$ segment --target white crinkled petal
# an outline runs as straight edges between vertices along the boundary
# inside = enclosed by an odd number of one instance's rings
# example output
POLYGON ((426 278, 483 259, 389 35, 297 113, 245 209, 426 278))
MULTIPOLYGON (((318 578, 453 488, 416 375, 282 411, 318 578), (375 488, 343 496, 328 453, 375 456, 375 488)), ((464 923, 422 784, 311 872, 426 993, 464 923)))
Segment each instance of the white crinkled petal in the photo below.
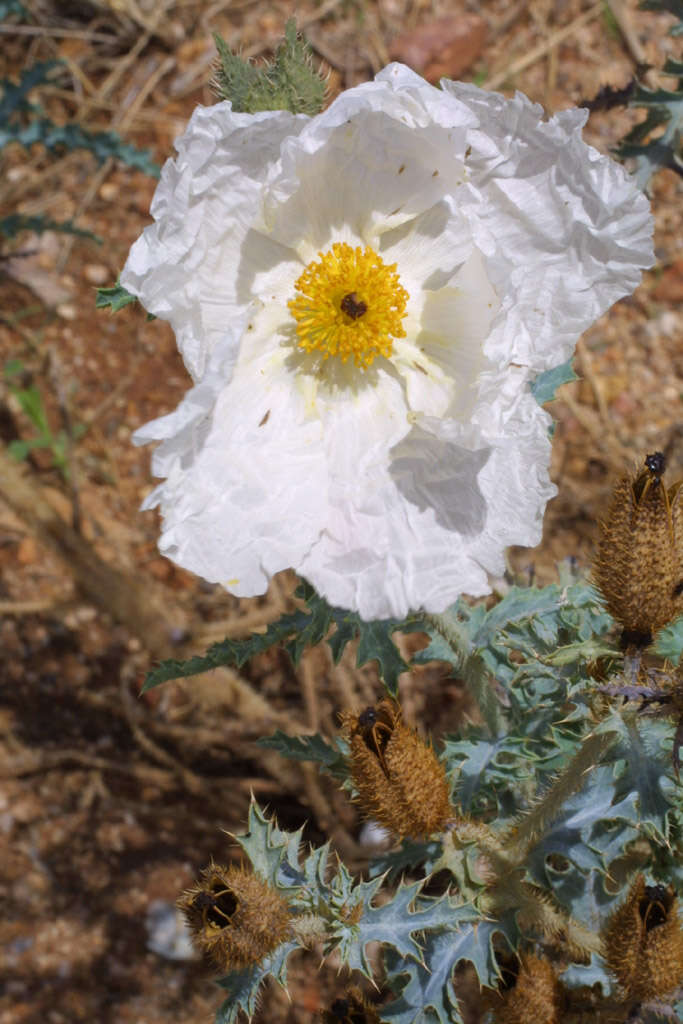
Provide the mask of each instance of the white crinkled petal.
POLYGON ((579 335, 617 300, 632 291, 639 283, 642 269, 653 265, 652 223, 648 200, 623 168, 582 141, 580 133, 588 112, 579 110, 563 111, 544 123, 541 108, 518 93, 513 101, 466 84, 443 81, 444 92, 479 116, 479 128, 469 130, 468 183, 459 196, 462 212, 469 217, 474 240, 486 257, 489 277, 501 301, 501 310, 485 349, 491 358, 512 360, 542 371, 570 358, 579 335))
POLYGON ((136 437, 146 441, 150 435, 166 438, 155 454, 155 470, 168 478, 154 493, 155 504, 160 505, 164 524, 159 549, 183 567, 244 597, 264 592, 271 575, 302 560, 319 535, 326 518, 327 470, 322 442, 320 421, 307 418, 302 397, 281 365, 274 367, 272 357, 254 361, 236 372, 228 386, 223 382, 212 392, 201 383, 193 388, 175 414, 152 423, 136 437), (175 426, 178 431, 173 437, 168 432, 175 426))
POLYGON ((148 311, 171 323, 185 364, 195 380, 201 375, 214 347, 237 319, 242 320, 250 297, 239 292, 239 279, 235 271, 245 237, 251 226, 263 181, 285 138, 295 135, 308 119, 281 110, 251 115, 232 112, 230 103, 226 102, 207 108, 199 107, 194 113, 184 134, 176 141, 177 157, 164 165, 151 209, 155 222, 147 228, 133 246, 121 275, 121 285, 139 298, 148 311))
POLYGON ((463 179, 463 167, 448 150, 443 131, 433 127, 410 128, 383 112, 364 111, 330 131, 316 124, 316 134, 326 136, 326 142, 312 151, 307 146, 312 126, 284 144, 281 163, 275 167, 265 195, 262 216, 262 231, 289 247, 296 249, 305 264, 336 240, 347 241, 351 237, 360 239, 364 244, 377 245, 379 236, 428 210, 442 199, 446 191, 463 179))
POLYGON ((364 619, 399 618, 420 607, 433 612, 441 611, 463 593, 478 596, 489 592, 488 574, 500 574, 504 567, 503 549, 510 544, 533 545, 540 541, 544 507, 557 490, 548 478, 550 416, 539 407, 525 386, 526 374, 519 369, 510 380, 500 381, 494 410, 483 400, 476 420, 463 425, 453 420, 419 417, 415 426, 389 450, 388 459, 370 465, 372 501, 367 503, 363 478, 353 474, 354 484, 341 485, 330 495, 330 518, 326 531, 301 564, 300 571, 329 601, 358 610, 364 619))

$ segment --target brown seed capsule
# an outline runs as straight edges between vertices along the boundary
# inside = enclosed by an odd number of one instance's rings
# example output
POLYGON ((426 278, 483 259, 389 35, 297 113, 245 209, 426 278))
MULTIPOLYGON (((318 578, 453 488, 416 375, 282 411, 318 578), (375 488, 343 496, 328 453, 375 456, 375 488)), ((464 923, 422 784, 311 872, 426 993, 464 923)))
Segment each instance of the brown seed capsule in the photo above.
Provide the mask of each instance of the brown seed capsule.
POLYGON ((280 894, 255 873, 233 866, 227 868, 212 864, 202 872, 196 885, 182 894, 177 904, 186 917, 195 944, 200 951, 210 956, 220 970, 236 970, 258 963, 288 937, 291 916, 287 904, 280 894))
POLYGON ((638 875, 631 887, 624 903, 614 911, 606 925, 603 937, 607 964, 617 979, 627 998, 640 1002, 672 993, 683 981, 683 931, 677 910, 678 900, 671 888, 659 885, 647 886, 642 875, 638 875))
POLYGON ((398 837, 409 836, 415 838, 443 830, 448 820, 453 817, 445 769, 430 746, 403 724, 399 705, 384 698, 376 706, 367 708, 359 714, 347 713, 342 716, 343 728, 351 748, 350 757, 351 774, 359 795, 358 799, 366 816, 375 819, 398 837))
POLYGON ((493 1009, 496 1024, 529 1024, 534 1021, 540 1024, 558 1024, 562 1016, 562 995, 560 985, 551 965, 547 960, 531 955, 513 955, 504 958, 498 957, 502 977, 497 990, 485 997, 486 1009, 493 1009))
POLYGON ((610 612, 622 628, 623 648, 647 646, 659 630, 683 612, 683 488, 680 482, 667 489, 663 484, 664 456, 656 452, 647 456, 645 468, 636 477, 624 477, 615 486, 606 521, 601 524, 602 534, 593 571, 595 583, 601 593, 610 612))
POLYGON ((328 1011, 323 1011, 321 1017, 322 1024, 380 1024, 380 1018, 376 1009, 363 995, 357 987, 353 986, 346 991, 343 997, 334 1000, 328 1011))

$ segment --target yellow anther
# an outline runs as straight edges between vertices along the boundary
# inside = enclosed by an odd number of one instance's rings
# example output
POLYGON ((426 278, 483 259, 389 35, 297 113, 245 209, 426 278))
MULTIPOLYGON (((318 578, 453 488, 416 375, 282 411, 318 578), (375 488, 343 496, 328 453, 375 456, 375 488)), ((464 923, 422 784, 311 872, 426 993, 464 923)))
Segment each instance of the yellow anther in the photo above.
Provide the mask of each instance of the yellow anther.
POLYGON ((294 284, 298 294, 287 304, 295 320, 299 347, 308 352, 320 352, 324 360, 335 355, 344 363, 352 357, 355 365, 363 369, 369 367, 378 355, 389 357, 392 353, 394 339, 404 337, 406 333, 402 325, 409 296, 400 283, 395 264, 385 265, 379 255, 369 246, 352 248, 349 244, 336 242, 326 253, 319 253, 319 260, 310 263, 294 284))

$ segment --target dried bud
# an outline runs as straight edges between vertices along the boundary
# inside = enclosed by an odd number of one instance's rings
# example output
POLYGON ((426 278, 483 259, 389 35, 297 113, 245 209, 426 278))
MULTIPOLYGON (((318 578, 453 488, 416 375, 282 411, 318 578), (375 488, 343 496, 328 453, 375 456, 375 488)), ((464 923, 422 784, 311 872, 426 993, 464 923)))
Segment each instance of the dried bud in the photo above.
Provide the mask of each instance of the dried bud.
POLYGON ((226 868, 212 864, 202 872, 199 882, 179 898, 178 905, 188 922, 195 944, 200 951, 209 955, 221 970, 236 970, 258 963, 289 936, 290 913, 286 902, 280 894, 255 873, 233 866, 226 868))
POLYGON ((322 1024, 380 1024, 380 1018, 374 1006, 365 998, 360 990, 355 986, 349 988, 343 997, 334 1000, 330 1007, 329 1011, 322 1011, 322 1024))
POLYGON ((486 1008, 494 1010, 496 1024, 529 1024, 533 1021, 539 1024, 558 1024, 562 1016, 562 992, 557 978, 551 965, 547 960, 531 955, 497 957, 501 970, 501 980, 497 989, 486 998, 486 1008))
POLYGON ((639 647, 647 646, 659 630, 683 612, 683 488, 680 482, 666 490, 661 478, 664 468, 664 456, 658 452, 647 456, 645 468, 638 476, 621 479, 615 486, 607 519, 602 525, 602 533, 594 568, 595 583, 602 595, 609 611, 622 627, 622 642, 625 648, 632 645, 639 647))
POLYGON ((364 812, 399 837, 418 837, 443 830, 447 822, 453 815, 449 800, 449 788, 444 768, 431 747, 403 724, 399 705, 384 698, 374 707, 368 707, 359 714, 347 713, 342 716, 343 727, 351 747, 350 762, 352 776, 364 812))
POLYGON ((641 1002, 673 992, 683 982, 683 931, 677 911, 678 901, 672 889, 661 885, 647 886, 642 875, 638 875, 631 887, 626 901, 611 915, 604 932, 605 959, 628 998, 641 1002))

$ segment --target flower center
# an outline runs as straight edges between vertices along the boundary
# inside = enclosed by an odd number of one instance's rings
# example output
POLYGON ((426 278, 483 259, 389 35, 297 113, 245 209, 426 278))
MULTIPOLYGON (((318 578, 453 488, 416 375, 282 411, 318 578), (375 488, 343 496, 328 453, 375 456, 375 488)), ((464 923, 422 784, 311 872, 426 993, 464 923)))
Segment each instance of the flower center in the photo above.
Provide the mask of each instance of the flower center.
POLYGON ((320 351, 324 359, 337 355, 344 364, 351 356, 356 366, 367 369, 378 355, 389 357, 392 353, 393 339, 404 337, 406 332, 401 322, 406 313, 408 294, 400 283, 395 264, 385 265, 379 255, 369 246, 354 248, 345 243, 335 242, 327 252, 319 254, 319 260, 310 263, 295 283, 296 295, 287 305, 295 320, 299 347, 308 352, 320 351))

